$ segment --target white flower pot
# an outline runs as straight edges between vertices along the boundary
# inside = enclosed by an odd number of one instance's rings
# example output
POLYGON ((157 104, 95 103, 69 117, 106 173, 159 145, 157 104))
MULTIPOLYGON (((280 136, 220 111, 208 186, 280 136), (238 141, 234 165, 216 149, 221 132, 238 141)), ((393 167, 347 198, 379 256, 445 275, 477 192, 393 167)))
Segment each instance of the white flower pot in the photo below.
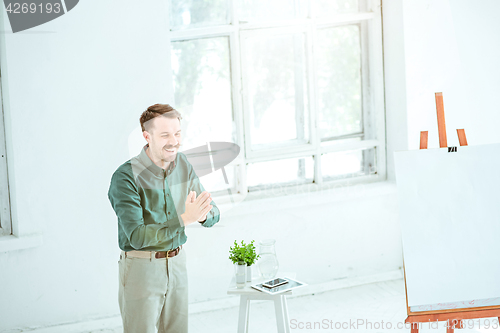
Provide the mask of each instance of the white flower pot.
POLYGON ((237 288, 241 288, 245 287, 246 281, 246 265, 244 262, 234 263, 235 273, 235 280, 237 288))

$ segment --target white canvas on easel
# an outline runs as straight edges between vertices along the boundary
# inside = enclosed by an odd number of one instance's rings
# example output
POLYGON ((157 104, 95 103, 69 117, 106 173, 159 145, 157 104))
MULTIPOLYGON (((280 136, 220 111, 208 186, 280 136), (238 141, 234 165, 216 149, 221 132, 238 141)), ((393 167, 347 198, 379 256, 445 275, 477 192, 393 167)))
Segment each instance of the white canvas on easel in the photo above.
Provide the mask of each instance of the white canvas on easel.
POLYGON ((500 144, 457 147, 457 152, 450 152, 446 149, 427 149, 395 153, 396 174, 405 265, 408 306, 417 306, 488 299, 500 297, 500 195, 500 144))

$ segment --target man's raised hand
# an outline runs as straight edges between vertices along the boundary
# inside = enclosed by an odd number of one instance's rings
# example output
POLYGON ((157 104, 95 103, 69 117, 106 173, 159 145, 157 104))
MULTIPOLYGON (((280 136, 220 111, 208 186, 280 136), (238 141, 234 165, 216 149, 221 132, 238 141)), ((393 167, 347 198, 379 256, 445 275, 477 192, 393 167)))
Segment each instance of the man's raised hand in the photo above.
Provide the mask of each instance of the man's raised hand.
POLYGON ((205 220, 208 213, 212 208, 212 204, 211 206, 210 203, 212 201, 211 194, 205 191, 203 192, 196 198, 196 191, 191 191, 188 195, 185 204, 185 212, 181 216, 185 226, 186 226, 197 221, 201 221, 205 220))

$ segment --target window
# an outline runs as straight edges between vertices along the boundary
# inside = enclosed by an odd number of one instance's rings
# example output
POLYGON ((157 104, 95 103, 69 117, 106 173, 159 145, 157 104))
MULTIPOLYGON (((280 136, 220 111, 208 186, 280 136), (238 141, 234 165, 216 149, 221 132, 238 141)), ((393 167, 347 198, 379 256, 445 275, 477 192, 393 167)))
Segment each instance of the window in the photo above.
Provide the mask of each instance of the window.
MULTIPOLYGON (((3 119, 4 119, 3 112, 3 97, 2 93, 1 84, 0 85, 0 236, 10 235, 12 230, 11 224, 10 213, 9 194, 9 190, 7 172, 6 154, 5 137, 5 131, 3 119)), ((0 79, 1 82, 1 76, 0 79)))
POLYGON ((184 136, 184 148, 188 149, 211 142, 226 141, 237 143, 241 148, 240 156, 225 168, 226 176, 215 172, 203 179, 207 188, 219 190, 219 194, 252 191, 295 185, 323 186, 341 182, 361 182, 385 179, 385 141, 381 21, 380 0, 206 0, 202 1, 178 0, 170 2, 170 38, 174 92, 174 106, 182 113, 187 125, 184 136))

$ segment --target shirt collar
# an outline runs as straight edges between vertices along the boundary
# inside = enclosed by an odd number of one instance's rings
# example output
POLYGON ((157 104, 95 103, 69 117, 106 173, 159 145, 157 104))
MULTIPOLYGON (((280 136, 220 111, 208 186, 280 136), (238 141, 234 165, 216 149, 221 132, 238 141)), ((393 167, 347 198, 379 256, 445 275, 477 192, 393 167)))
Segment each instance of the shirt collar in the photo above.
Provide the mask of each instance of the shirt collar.
MULTIPOLYGON (((154 174, 160 176, 164 177, 163 176, 164 169, 156 165, 149 157, 146 152, 146 150, 149 146, 149 144, 146 144, 143 148, 138 156, 139 159, 142 164, 149 170, 154 174)), ((170 161, 167 171, 168 174, 172 172, 176 165, 178 154, 177 152, 175 159, 171 163, 170 161)))

